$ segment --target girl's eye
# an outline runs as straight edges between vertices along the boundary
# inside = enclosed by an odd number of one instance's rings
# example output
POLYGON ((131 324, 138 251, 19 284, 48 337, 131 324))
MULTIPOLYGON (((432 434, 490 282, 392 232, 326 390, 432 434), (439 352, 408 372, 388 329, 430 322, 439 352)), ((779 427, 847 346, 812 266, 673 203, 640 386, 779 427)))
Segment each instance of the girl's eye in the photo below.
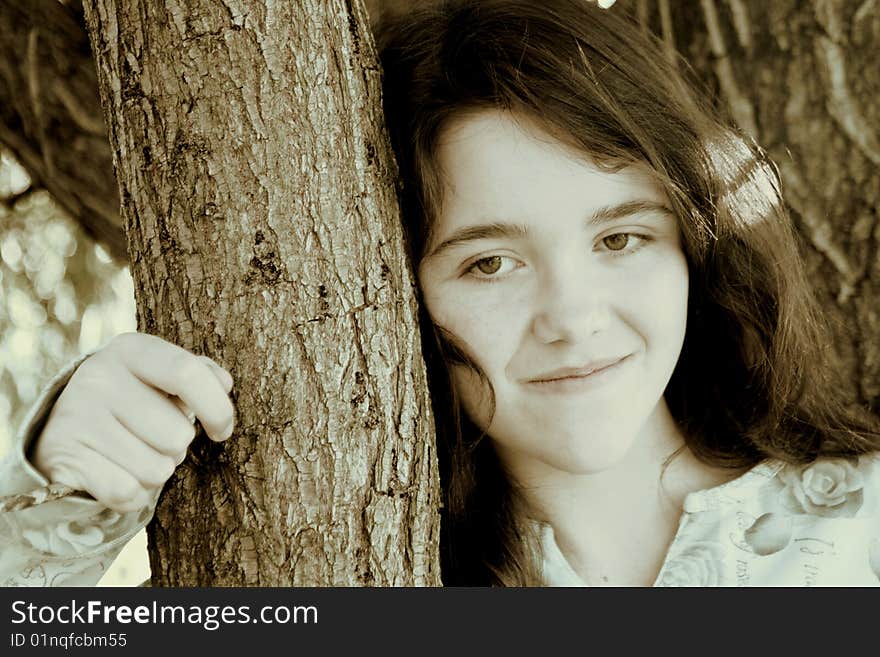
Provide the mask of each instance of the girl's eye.
POLYGON ((602 243, 608 251, 613 252, 615 255, 634 252, 651 239, 645 236, 632 233, 622 232, 607 236, 601 240, 602 243))
POLYGON ((508 273, 517 267, 514 259, 504 256, 490 256, 478 260, 473 263, 467 268, 466 273, 482 279, 495 278, 508 273))
POLYGON ((619 233, 603 238, 602 242, 610 251, 621 251, 628 245, 631 235, 627 233, 619 233))
POLYGON ((480 272, 487 275, 491 275, 496 273, 500 270, 502 263, 501 257, 497 256, 494 256, 477 261, 474 265, 480 272))

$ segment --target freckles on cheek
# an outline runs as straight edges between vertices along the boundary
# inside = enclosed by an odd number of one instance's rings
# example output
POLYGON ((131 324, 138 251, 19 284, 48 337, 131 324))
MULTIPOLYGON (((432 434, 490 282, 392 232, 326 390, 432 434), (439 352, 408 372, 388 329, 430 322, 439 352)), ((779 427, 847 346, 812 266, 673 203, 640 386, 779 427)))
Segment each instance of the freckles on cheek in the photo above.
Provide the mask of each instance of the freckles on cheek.
POLYGON ((495 325, 494 319, 497 315, 496 310, 489 305, 458 295, 448 295, 436 295, 432 298, 426 298, 427 308, 434 323, 451 332, 471 349, 471 355, 476 358, 481 354, 485 345, 498 337, 501 329, 495 325))
POLYGON ((473 303, 458 303, 453 312, 449 314, 447 327, 467 344, 473 358, 480 364, 493 361, 492 353, 498 349, 512 328, 504 319, 504 314, 491 304, 473 303))
POLYGON ((676 332, 686 323, 688 292, 688 274, 686 264, 682 263, 676 267, 670 263, 666 267, 655 270, 653 274, 642 279, 645 283, 638 292, 639 303, 643 316, 652 318, 658 326, 676 332))
MULTIPOLYGON (((432 319, 455 336, 490 382, 497 380, 499 366, 502 370, 506 362, 504 340, 505 331, 504 322, 498 322, 498 309, 482 300, 476 301, 459 298, 449 297, 449 303, 435 304, 432 319)), ((489 384, 470 368, 455 364, 450 369, 453 384, 460 397, 465 413, 481 431, 488 431, 494 409, 492 389, 495 384, 489 384)))

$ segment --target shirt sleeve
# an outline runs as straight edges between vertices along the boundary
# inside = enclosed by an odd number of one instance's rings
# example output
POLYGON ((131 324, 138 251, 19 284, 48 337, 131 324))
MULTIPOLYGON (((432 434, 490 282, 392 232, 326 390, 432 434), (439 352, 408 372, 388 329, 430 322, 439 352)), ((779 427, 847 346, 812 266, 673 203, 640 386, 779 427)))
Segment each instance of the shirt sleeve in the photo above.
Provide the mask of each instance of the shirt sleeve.
POLYGON ((121 514, 105 507, 87 495, 78 493, 58 498, 58 491, 27 459, 28 448, 40 433, 55 402, 84 357, 68 365, 44 389, 22 423, 10 452, 0 464, 0 586, 94 586, 125 545, 151 518, 155 508, 154 504, 139 511, 121 514))

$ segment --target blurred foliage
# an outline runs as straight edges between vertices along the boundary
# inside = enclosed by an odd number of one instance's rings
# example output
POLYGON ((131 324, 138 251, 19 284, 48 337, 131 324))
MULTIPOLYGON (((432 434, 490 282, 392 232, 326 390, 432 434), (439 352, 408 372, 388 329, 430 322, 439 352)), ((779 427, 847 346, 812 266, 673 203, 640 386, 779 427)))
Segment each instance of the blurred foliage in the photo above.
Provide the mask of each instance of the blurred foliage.
POLYGON ((136 328, 133 288, 128 269, 113 262, 102 248, 94 243, 53 201, 44 190, 31 190, 27 174, 7 154, 0 154, 0 309, 0 454, 5 453, 13 441, 14 431, 45 383, 67 363, 83 353, 93 350, 114 335, 136 328))
MULTIPOLYGON (((32 189, 27 173, 10 157, 0 151, 0 459, 7 452, 26 413, 43 387, 64 366, 82 354, 94 350, 114 335, 136 329, 133 287, 128 268, 117 264, 62 211, 45 191, 32 189)), ((137 585, 149 577, 145 532, 141 531, 126 547, 102 579, 101 585, 137 585)))

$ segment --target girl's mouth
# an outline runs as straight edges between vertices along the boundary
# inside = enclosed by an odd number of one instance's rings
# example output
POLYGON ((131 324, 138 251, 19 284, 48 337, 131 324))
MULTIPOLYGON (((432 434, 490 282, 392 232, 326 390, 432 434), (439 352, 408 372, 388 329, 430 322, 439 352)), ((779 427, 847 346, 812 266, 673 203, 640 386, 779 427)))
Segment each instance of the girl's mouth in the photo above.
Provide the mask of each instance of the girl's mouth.
POLYGON ((544 393, 573 393, 582 392, 608 384, 630 359, 631 354, 625 356, 592 363, 588 366, 577 368, 562 368, 526 382, 527 386, 536 391, 544 393))

